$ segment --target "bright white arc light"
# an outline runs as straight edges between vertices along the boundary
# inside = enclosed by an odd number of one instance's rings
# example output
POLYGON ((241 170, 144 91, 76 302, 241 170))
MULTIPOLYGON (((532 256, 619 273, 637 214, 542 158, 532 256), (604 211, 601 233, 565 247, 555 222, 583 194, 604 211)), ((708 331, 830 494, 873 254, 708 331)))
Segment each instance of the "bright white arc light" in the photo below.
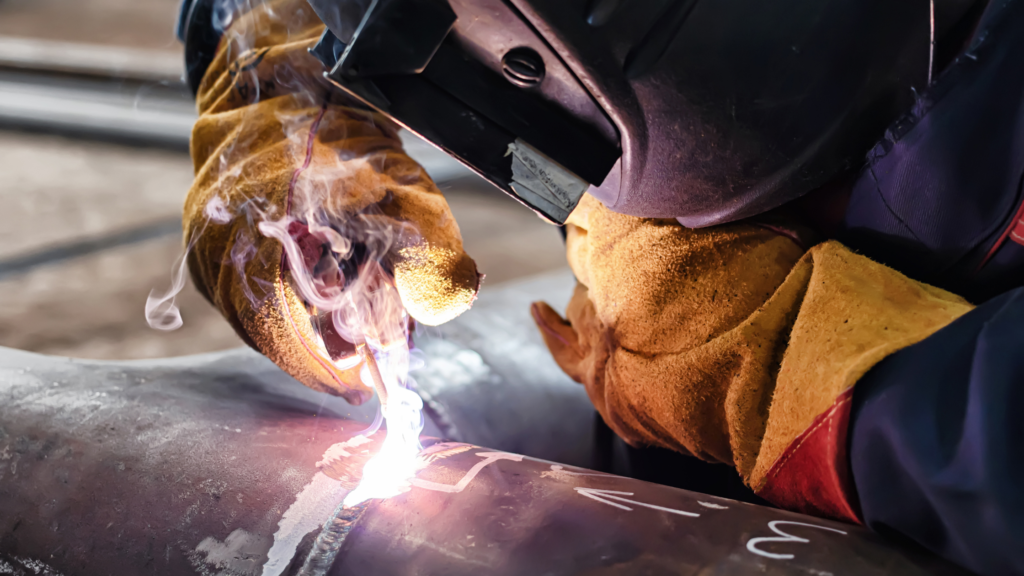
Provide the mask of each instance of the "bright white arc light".
POLYGON ((409 351, 407 345, 393 347, 381 353, 378 362, 388 393, 388 403, 384 414, 387 427, 386 436, 380 451, 365 464, 361 480, 357 487, 346 496, 343 502, 344 506, 352 506, 374 498, 387 498, 409 491, 410 481, 425 463, 417 456, 421 450, 419 436, 423 426, 421 413, 422 401, 417 394, 399 383, 408 379, 409 351))

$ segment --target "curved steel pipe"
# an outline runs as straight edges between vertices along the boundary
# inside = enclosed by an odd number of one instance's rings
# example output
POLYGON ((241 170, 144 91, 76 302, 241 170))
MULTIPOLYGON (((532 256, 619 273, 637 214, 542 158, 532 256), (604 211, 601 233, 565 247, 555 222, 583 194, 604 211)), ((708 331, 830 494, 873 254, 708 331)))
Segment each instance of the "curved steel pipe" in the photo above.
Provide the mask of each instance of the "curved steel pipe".
MULTIPOLYGON (((559 464, 510 451, 517 445, 537 456, 564 454, 570 459, 585 459, 591 414, 580 388, 554 378, 518 319, 499 311, 531 295, 531 284, 521 284, 516 293, 484 302, 476 321, 446 328, 447 341, 421 337, 426 363, 419 377, 446 429, 459 431, 461 441, 430 444, 421 456, 426 464, 403 494, 354 509, 340 505, 380 438, 360 435, 375 414, 375 406, 354 407, 302 387, 257 354, 244 350, 158 361, 128 362, 79 361, 0 349, 0 574, 299 574, 627 574, 958 573, 956 569, 899 550, 864 529, 559 464), (464 442, 484 436, 487 421, 498 450, 464 442), (577 450, 558 448, 558 435, 577 450), (518 351, 520 364, 503 355, 518 351)), ((434 422, 428 422, 427 433, 448 434, 434 422)))
POLYGON ((935 572, 863 529, 460 443, 438 443, 425 449, 426 465, 403 495, 367 503, 362 511, 338 506, 378 442, 359 435, 368 414, 355 412, 339 419, 335 406, 320 405, 265 362, 244 351, 151 363, 104 363, 67 361, 5 350, 0 355, 0 423, 0 572, 70 574, 361 574, 583 574, 769 573, 922 574, 935 572))

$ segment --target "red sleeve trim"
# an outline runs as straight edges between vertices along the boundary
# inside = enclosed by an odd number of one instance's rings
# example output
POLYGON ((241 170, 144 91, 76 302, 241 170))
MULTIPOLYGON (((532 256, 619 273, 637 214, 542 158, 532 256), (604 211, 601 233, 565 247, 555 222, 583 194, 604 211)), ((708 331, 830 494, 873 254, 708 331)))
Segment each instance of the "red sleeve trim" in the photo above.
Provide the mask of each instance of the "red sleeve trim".
POLYGON ((831 408, 817 417, 809 427, 794 440, 770 469, 762 486, 756 493, 776 505, 786 509, 820 517, 825 517, 860 524, 856 495, 849 469, 847 449, 847 431, 849 423, 853 388, 837 397, 831 408))
POLYGON ((1022 202, 1015 213, 1013 219, 990 249, 982 261, 975 270, 976 273, 982 269, 1002 246, 1009 239, 1020 245, 1024 245, 1024 202, 1022 202))

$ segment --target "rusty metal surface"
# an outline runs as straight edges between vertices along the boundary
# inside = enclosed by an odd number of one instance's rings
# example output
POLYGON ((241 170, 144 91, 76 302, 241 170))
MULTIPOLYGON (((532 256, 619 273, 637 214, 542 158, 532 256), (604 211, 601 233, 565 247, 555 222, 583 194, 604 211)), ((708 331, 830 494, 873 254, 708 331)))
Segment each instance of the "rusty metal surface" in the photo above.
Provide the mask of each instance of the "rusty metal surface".
POLYGON ((928 567, 862 529, 460 443, 435 444, 428 449, 428 463, 404 495, 369 503, 359 515, 338 507, 376 443, 355 436, 372 416, 372 408, 357 409, 302 388, 254 353, 238 351, 154 362, 108 363, 66 360, 3 349, 0 353, 0 574, 297 574, 305 565, 332 574, 793 574, 904 574, 957 573, 949 568, 928 567), (324 525, 340 527, 339 537, 323 533, 324 525), (329 550, 334 558, 317 557, 317 550, 329 550))

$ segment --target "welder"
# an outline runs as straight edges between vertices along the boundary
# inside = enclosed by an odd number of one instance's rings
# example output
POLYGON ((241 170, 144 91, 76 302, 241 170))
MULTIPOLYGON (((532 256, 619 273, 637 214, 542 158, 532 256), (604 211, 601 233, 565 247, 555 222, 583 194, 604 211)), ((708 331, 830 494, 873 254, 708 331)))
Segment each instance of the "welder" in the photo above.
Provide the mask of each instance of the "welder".
POLYGON ((337 211, 411 229, 379 262, 412 319, 434 326, 469 309, 481 283, 445 201, 427 174, 400 149, 399 125, 418 133, 565 231, 568 261, 579 282, 564 317, 542 302, 531 313, 560 367, 584 386, 607 425, 632 446, 657 446, 734 467, 755 493, 784 508, 854 522, 912 541, 982 574, 1024 573, 1024 494, 1016 487, 1024 469, 1024 386, 1024 218, 1024 4, 1019 0, 798 0, 760 1, 493 0, 185 0, 178 30, 199 112, 190 145, 197 175, 183 215, 189 267, 196 285, 248 342, 306 385, 361 403, 369 397, 349 340, 335 331, 295 289, 297 265, 316 271, 324 255, 345 253, 340 270, 361 271, 361 240, 304 219, 297 196, 315 188, 337 211), (261 233, 260 223, 285 217, 297 257, 286 258, 280 241, 261 233))

